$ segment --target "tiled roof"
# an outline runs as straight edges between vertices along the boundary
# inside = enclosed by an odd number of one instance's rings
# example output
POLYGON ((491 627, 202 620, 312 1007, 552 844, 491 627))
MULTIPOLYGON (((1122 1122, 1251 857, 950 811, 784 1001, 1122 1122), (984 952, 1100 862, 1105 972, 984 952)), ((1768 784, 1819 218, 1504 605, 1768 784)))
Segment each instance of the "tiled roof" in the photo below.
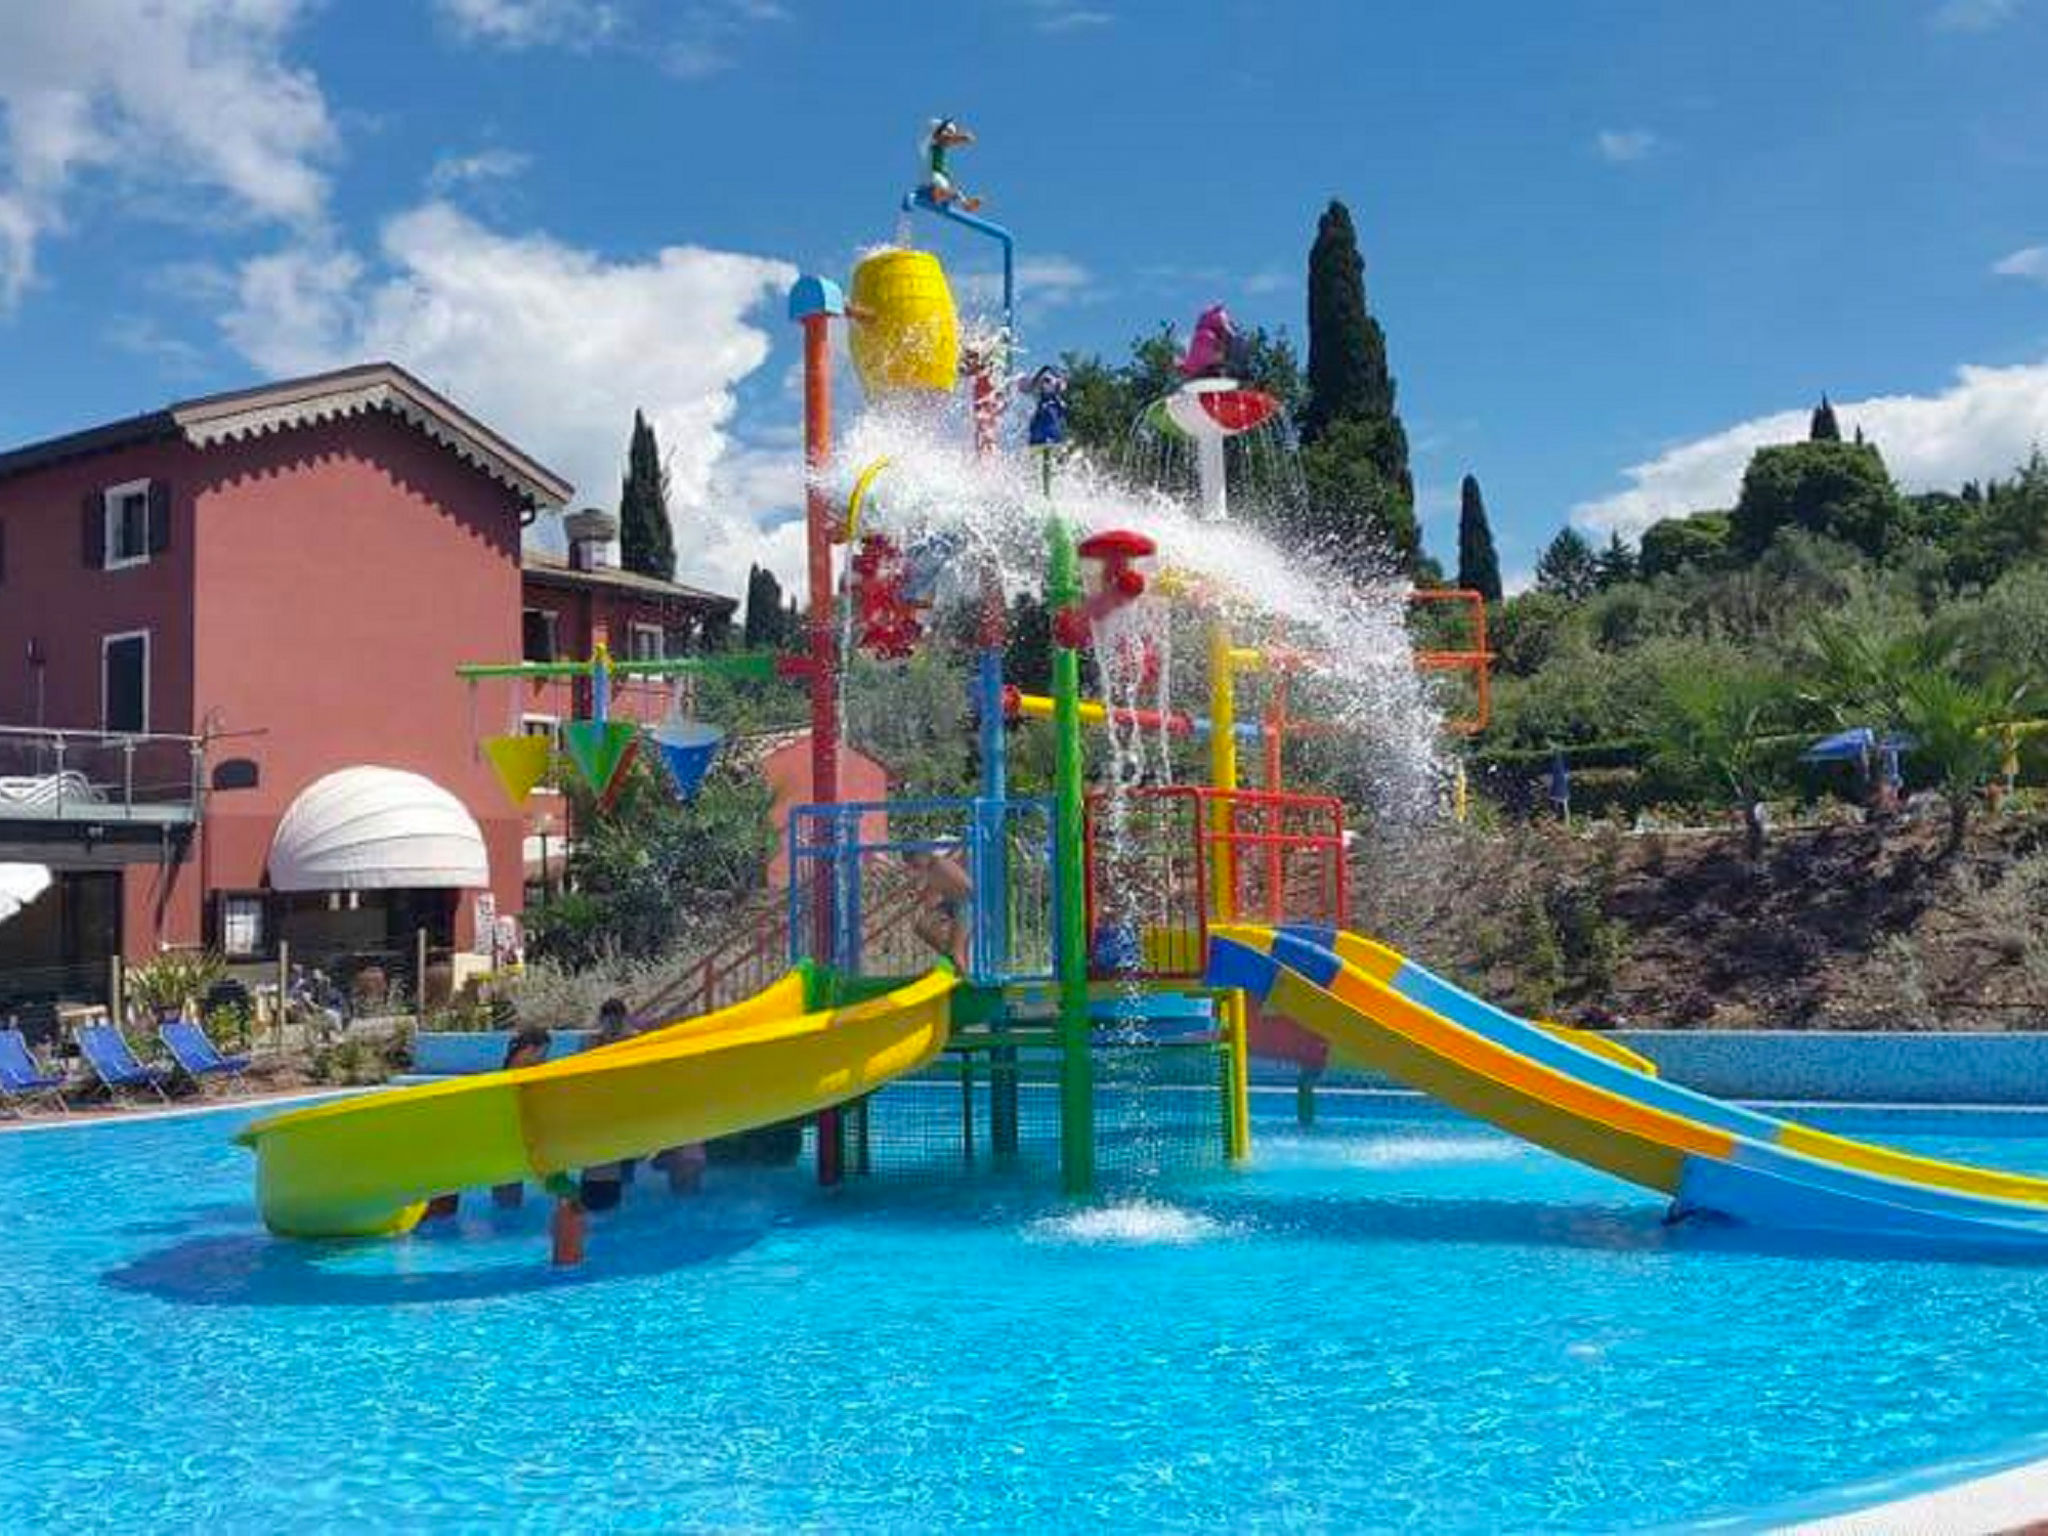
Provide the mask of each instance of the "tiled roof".
POLYGON ((618 568, 583 570, 572 569, 558 557, 529 551, 521 558, 524 574, 548 584, 602 588, 676 600, 697 605, 719 605, 730 611, 738 607, 738 599, 688 585, 618 568))
POLYGON ((166 408, 0 453, 0 479, 69 459, 162 439, 180 439, 201 448, 372 412, 393 414, 493 479, 517 492, 527 506, 546 510, 564 505, 573 489, 569 483, 395 364, 379 362, 176 403, 166 408))

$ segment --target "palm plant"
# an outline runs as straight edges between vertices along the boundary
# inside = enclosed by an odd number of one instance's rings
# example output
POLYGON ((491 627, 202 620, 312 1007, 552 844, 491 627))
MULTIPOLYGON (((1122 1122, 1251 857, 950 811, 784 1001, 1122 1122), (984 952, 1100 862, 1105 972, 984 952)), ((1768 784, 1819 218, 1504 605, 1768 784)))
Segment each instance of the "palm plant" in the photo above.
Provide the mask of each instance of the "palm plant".
POLYGON ((1745 855, 1753 863, 1762 856, 1767 830, 1762 807, 1769 763, 1766 741, 1790 702, 1787 688, 1774 676, 1758 671, 1701 671, 1675 677, 1665 691, 1652 763, 1672 777, 1707 784, 1731 798, 1743 818, 1745 855))
POLYGON ((1896 701, 1900 726, 1912 742, 1915 756, 1929 768, 1942 790, 1949 814, 1945 858, 1961 849, 1976 795, 2000 770, 2006 750, 2001 728, 2013 719, 2026 698, 2027 686, 2002 675, 1976 681, 1962 679, 1949 669, 1927 669, 1902 676, 1896 701))

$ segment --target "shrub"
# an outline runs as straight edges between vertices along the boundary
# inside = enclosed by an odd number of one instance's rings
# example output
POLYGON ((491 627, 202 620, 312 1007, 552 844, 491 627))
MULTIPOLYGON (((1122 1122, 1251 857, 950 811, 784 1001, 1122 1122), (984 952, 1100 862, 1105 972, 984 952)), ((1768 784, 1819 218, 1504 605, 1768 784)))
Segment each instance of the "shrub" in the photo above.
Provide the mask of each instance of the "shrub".
POLYGON ((226 961, 217 953, 200 950, 169 950, 127 970, 124 985, 129 1001, 153 1014, 178 1012, 189 1003, 197 1005, 227 973, 226 961))

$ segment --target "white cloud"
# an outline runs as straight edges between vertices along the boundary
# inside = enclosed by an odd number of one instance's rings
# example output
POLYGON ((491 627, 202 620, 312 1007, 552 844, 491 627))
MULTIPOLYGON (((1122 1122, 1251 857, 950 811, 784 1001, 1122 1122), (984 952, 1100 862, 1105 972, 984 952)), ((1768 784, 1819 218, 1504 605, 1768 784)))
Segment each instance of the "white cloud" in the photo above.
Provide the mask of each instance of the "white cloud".
POLYGON ((529 155, 502 148, 492 148, 465 155, 440 156, 431 169, 426 182, 430 191, 441 194, 469 184, 508 179, 522 174, 531 163, 529 155))
POLYGON ((616 6, 604 0, 437 0, 439 10, 461 36, 467 39, 515 50, 547 45, 586 49, 605 41, 617 32, 622 18, 616 6))
POLYGON ((1602 129, 1595 137, 1596 149, 1603 160, 1614 164, 1628 164, 1645 160, 1661 146, 1661 139, 1653 131, 1642 128, 1602 129))
POLYGON ((2020 0, 1945 0, 1930 14, 1929 23, 1934 29, 1944 31, 1981 32, 1995 29, 2015 17, 2020 9, 2020 0))
POLYGON ((546 0, 436 0, 439 10, 463 40, 513 50, 553 47, 581 53, 614 46, 651 59, 679 78, 698 80, 733 67, 748 33, 759 26, 788 21, 791 13, 778 0, 546 0))
POLYGON ((1071 0, 1034 0, 1031 8, 1035 13, 1033 24, 1036 31, 1053 34, 1095 29, 1111 24, 1115 18, 1110 11, 1075 3, 1071 0))
POLYGON ((1996 262, 1992 270, 1996 275, 2013 276, 2048 284, 2048 245, 2037 245, 2015 251, 1996 262))
MULTIPOLYGON (((1054 252, 1022 258, 1014 268, 1018 304, 1027 314, 1047 312, 1075 305, 1095 302, 1105 295, 1093 270, 1068 255, 1054 252)), ((954 277, 953 285, 964 308, 994 310, 999 304, 1001 293, 1000 270, 981 266, 954 277)))
POLYGON ((334 127, 317 81, 284 59, 284 40, 304 8, 300 0, 69 0, 63 3, 0 3, 0 311, 15 305, 34 275, 37 247, 44 237, 65 227, 67 205, 83 177, 101 175, 125 190, 140 187, 222 202, 234 214, 310 226, 324 213, 327 186, 318 164, 336 143, 334 127))
MULTIPOLYGON (((1894 476, 1908 489, 1952 488, 1963 480, 2007 473, 2039 444, 2048 443, 2048 359, 2038 363, 2005 367, 1962 366, 1952 387, 1934 396, 1881 396, 1859 401, 1834 401, 1834 409, 1845 435, 1859 428, 1880 448, 1894 476)), ((1757 447, 1806 437, 1810 410, 1801 407, 1757 418, 1678 446, 1623 471, 1628 489, 1574 507, 1571 520, 1590 529, 1634 535, 1662 518, 1733 504, 1749 459, 1757 447)))
POLYGON ((230 343, 258 366, 277 373, 303 372, 374 358, 397 360, 573 481, 580 500, 613 504, 633 412, 643 408, 656 427, 670 474, 681 578, 734 591, 750 560, 786 556, 786 537, 758 533, 756 516, 795 504, 799 492, 796 449, 788 448, 786 472, 761 453, 736 448, 731 431, 738 385, 767 361, 771 342, 762 311, 796 275, 784 262, 687 246, 665 248, 643 262, 616 262, 541 234, 508 235, 492 230, 444 202, 428 202, 386 222, 374 268, 352 253, 307 246, 250 261, 241 269, 237 299, 222 321, 230 343))

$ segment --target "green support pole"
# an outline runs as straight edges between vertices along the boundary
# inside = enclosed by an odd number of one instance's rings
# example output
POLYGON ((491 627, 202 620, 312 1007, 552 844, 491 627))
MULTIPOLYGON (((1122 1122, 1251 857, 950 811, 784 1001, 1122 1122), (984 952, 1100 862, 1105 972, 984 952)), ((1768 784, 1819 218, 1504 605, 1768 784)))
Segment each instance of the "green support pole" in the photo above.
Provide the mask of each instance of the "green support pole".
MULTIPOLYGON (((1088 996, 1084 775, 1079 652, 1075 647, 1056 643, 1052 654, 1055 748, 1054 832, 1058 899, 1058 990, 1061 1045, 1062 1169, 1064 1189, 1069 1196, 1085 1196, 1094 1190, 1093 1072, 1088 996)), ((1076 548, 1070 528, 1055 513, 1048 525, 1049 563, 1046 591, 1048 609, 1055 614, 1083 601, 1076 548)))

